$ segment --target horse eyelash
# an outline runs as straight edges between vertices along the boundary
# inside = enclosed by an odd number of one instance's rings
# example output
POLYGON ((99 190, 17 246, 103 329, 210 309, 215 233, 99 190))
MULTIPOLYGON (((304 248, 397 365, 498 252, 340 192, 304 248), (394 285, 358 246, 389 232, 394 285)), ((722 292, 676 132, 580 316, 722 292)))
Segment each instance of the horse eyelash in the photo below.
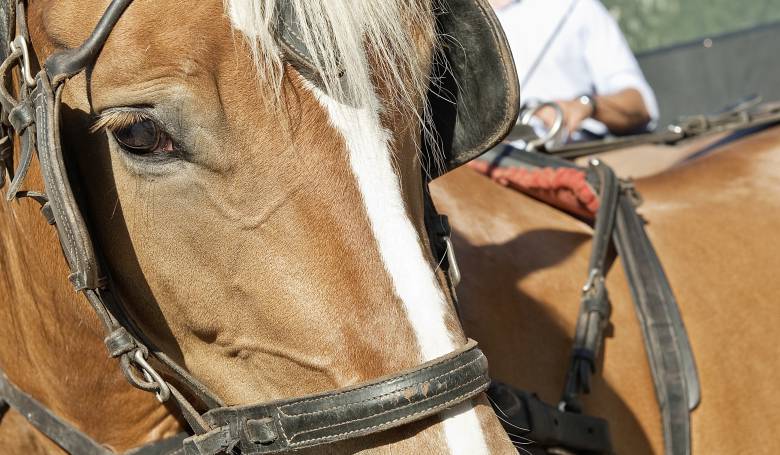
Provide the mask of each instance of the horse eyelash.
POLYGON ((122 129, 143 121, 150 120, 150 117, 141 111, 133 110, 114 110, 101 113, 90 128, 90 132, 94 133, 103 130, 114 131, 122 129))

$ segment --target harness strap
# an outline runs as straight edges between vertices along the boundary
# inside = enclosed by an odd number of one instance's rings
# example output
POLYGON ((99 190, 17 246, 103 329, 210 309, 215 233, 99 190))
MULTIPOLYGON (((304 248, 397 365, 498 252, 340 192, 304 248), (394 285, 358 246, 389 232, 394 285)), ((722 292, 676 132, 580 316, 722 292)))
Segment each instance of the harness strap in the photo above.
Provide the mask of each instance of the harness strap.
POLYGON ((757 106, 757 102, 753 101, 740 104, 733 109, 721 114, 711 115, 701 115, 684 118, 681 123, 653 132, 621 136, 609 136, 605 138, 596 140, 570 143, 548 150, 544 149, 545 153, 572 160, 580 157, 647 144, 665 145, 670 146, 694 138, 719 133, 761 129, 780 123, 780 109, 775 103, 767 106, 757 106))
POLYGON ((112 452, 96 442, 87 435, 53 413, 43 405, 10 382, 4 373, 0 371, 0 400, 17 411, 23 416, 37 429, 69 454, 90 455, 108 455, 112 452))
POLYGON ((535 394, 520 390, 494 380, 488 391, 488 396, 497 415, 515 443, 519 443, 532 454, 545 455, 558 452, 548 452, 546 448, 563 449, 581 454, 613 454, 608 422, 601 418, 561 410, 542 401, 535 394), (540 446, 546 449, 534 450, 540 446))
POLYGON ((315 395, 263 404, 222 408, 208 412, 204 416, 214 429, 203 435, 197 435, 185 440, 186 455, 212 455, 237 448, 243 455, 273 453, 300 449, 362 436, 400 426, 438 413, 486 390, 490 382, 487 372, 487 359, 472 339, 463 348, 400 374, 385 377, 352 387, 315 395))
POLYGON ((459 309, 456 288, 462 278, 451 238, 452 230, 448 217, 439 213, 436 208, 431 196, 427 178, 423 172, 424 214, 424 220, 433 258, 437 265, 444 271, 445 278, 454 304, 457 312, 459 309))
POLYGON ((82 71, 85 67, 94 62, 112 30, 124 12, 133 0, 112 0, 103 14, 87 40, 80 47, 57 52, 48 57, 44 65, 46 71, 53 82, 57 83, 82 71))
POLYGON ((600 204, 596 217, 591 255, 589 263, 589 275, 582 292, 581 303, 576 328, 570 366, 566 376, 564 391, 561 402, 566 408, 581 413, 581 406, 577 399, 579 393, 590 393, 590 377, 596 370, 596 358, 600 351, 611 312, 611 307, 605 283, 608 250, 611 244, 619 193, 618 179, 609 167, 598 161, 592 161, 590 170, 595 173, 601 183, 599 195, 600 204))
POLYGON ((623 197, 619 202, 614 239, 630 284, 643 334, 662 418, 664 432, 665 454, 686 455, 691 453, 691 432, 690 413, 700 402, 700 386, 693 354, 677 303, 661 264, 644 228, 644 223, 629 198, 623 197))
MULTIPOLYGON (((622 261, 630 287, 637 314, 641 324, 657 397, 662 416, 666 454, 673 455, 689 455, 691 451, 691 436, 690 413, 700 402, 700 386, 693 353, 675 297, 660 261, 644 228, 644 222, 636 210, 640 198, 631 184, 619 181, 619 193, 615 203, 604 199, 601 205, 613 205, 614 228, 611 232, 613 242, 622 261)), ((492 166, 506 164, 535 167, 579 167, 562 159, 541 153, 521 151, 507 147, 503 154, 493 157, 492 166)), ((614 175, 605 165, 597 165, 589 173, 588 180, 603 193, 603 185, 611 186, 614 175)), ((599 314, 604 306, 587 304, 582 306, 592 310, 591 315, 599 314)), ((584 367, 579 366, 575 373, 585 377, 589 375, 586 359, 584 367)), ((597 254, 595 244, 591 262, 597 254)), ((597 235, 599 227, 597 218, 597 235)))
POLYGON ((148 444, 138 448, 128 451, 123 455, 183 455, 184 451, 182 444, 184 439, 185 439, 190 435, 187 433, 179 433, 179 434, 163 440, 148 444))
MULTIPOLYGON (((20 389, 8 379, 4 372, 0 371, 0 418, 11 407, 28 420, 28 422, 66 452, 73 455, 116 455, 116 453, 97 442, 70 423, 54 414, 48 408, 20 389)), ((124 455, 179 455, 183 453, 182 442, 189 434, 181 433, 174 436, 130 450, 124 455)))
MULTIPOLYGON (((143 350, 158 363, 166 369, 177 385, 182 387, 188 395, 196 399, 198 405, 210 409, 221 407, 225 405, 217 395, 195 378, 184 368, 159 349, 145 337, 143 333, 127 315, 124 310, 127 306, 114 294, 110 290, 110 285, 99 291, 86 291, 85 293, 90 300, 97 312, 109 316, 108 309, 112 309, 111 313, 116 317, 116 327, 111 330, 107 330, 109 334, 104 341, 111 356, 119 359, 126 354, 133 354, 134 350, 139 349, 143 350)), ((196 421, 199 417, 193 406, 185 399, 173 394, 180 406, 185 406, 182 410, 188 422, 196 421)), ((172 384, 166 383, 170 389, 174 390, 172 384)), ((132 361, 128 360, 128 367, 132 366, 132 361)))

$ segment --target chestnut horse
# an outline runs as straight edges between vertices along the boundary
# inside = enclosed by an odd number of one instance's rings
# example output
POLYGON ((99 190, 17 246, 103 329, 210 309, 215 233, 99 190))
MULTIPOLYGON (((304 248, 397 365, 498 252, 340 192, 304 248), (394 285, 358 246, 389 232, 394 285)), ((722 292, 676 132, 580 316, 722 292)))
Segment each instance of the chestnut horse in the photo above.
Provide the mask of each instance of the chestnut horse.
MULTIPOLYGON (((93 65, 64 84, 62 112, 62 139, 91 230, 130 318, 150 340, 231 405, 300 396, 356 384, 406 369, 451 352, 466 343, 442 270, 431 253, 423 216, 424 191, 418 154, 436 32, 433 2, 396 0, 293 0, 289 2, 311 27, 302 40, 320 57, 323 91, 281 60, 272 28, 275 0, 205 0, 168 2, 136 0, 116 24, 93 65), (339 45, 338 57, 324 43, 339 45)), ((161 407, 150 394, 129 387, 104 349, 100 325, 83 295, 73 292, 55 231, 41 216, 38 203, 28 198, 0 205, 0 311, 0 366, 9 379, 53 412, 104 445, 120 452, 180 432, 184 423, 170 402, 161 407)), ((452 454, 514 453, 514 449, 483 394, 434 416, 397 429, 316 449, 310 453, 405 453, 452 454)), ((54 51, 79 47, 106 9, 107 1, 30 0, 26 3, 33 71, 54 51)), ((0 423, 0 450, 4 453, 60 453, 58 448, 11 408, 0 423)), ((39 165, 34 161, 24 188, 42 189, 39 165)))
MULTIPOLYGON (((778 340, 780 284, 775 275, 780 268, 780 243, 775 240, 780 228, 780 126, 721 144, 721 137, 702 138, 679 147, 641 147, 602 155, 623 176, 644 176, 635 183, 645 202, 639 209, 677 297, 698 366, 703 398, 692 414, 692 453, 776 453, 780 420, 780 399, 775 389, 780 362, 780 344, 778 340)), ((462 319, 468 335, 480 341, 492 363, 491 376, 525 390, 535 391, 548 402, 556 403, 562 391, 579 305, 579 295, 587 274, 592 230, 588 225, 518 192, 503 187, 469 169, 461 169, 437 181, 431 190, 440 210, 451 217, 463 280, 458 290, 462 319)), ((618 260, 608 275, 607 285, 613 306, 611 335, 605 342, 603 363, 594 379, 592 394, 585 397, 585 411, 608 419, 617 454, 663 454, 661 421, 642 337, 624 272, 618 260)))

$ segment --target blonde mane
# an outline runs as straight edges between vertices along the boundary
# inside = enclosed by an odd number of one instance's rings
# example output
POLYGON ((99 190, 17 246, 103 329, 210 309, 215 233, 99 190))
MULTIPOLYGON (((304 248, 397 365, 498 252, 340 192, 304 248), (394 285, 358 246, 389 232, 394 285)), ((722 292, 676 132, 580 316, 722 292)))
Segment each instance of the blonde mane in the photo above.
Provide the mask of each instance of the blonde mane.
POLYGON ((435 31, 431 0, 225 0, 225 8, 235 27, 247 37, 259 74, 276 87, 280 87, 284 68, 278 40, 278 9, 289 4, 292 11, 292 18, 300 24, 301 37, 308 53, 315 58, 314 64, 328 95, 357 107, 377 107, 376 85, 380 84, 386 97, 402 108, 417 112, 428 88, 427 54, 416 50, 421 42, 434 43, 435 31))

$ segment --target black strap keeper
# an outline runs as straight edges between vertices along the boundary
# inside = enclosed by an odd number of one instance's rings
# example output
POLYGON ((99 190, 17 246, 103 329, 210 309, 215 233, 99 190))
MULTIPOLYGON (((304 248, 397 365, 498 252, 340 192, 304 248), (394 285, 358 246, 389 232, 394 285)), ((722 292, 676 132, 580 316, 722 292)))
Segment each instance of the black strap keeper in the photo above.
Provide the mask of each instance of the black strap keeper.
POLYGON ((516 389, 505 384, 494 382, 488 392, 493 406, 503 414, 502 424, 511 434, 517 434, 519 427, 529 431, 520 435, 533 442, 527 447, 531 453, 549 453, 546 449, 551 448, 558 449, 565 448, 569 452, 592 455, 607 455, 613 453, 608 424, 605 419, 569 412, 563 412, 556 407, 543 402, 534 394, 516 389))
POLYGON ((437 214, 437 215, 433 224, 432 229, 434 233, 441 237, 448 237, 451 233, 451 227, 447 216, 445 215, 437 214))
POLYGON ((447 240, 451 234, 451 228, 447 216, 436 213, 432 217, 429 235, 434 236, 429 240, 431 240, 435 256, 439 259, 447 256, 447 240))
POLYGON ((104 342, 112 358, 116 358, 132 351, 137 347, 134 339, 130 335, 125 328, 120 327, 112 332, 105 338, 104 342))
POLYGON ((606 291, 598 294, 592 298, 588 298, 583 301, 585 313, 598 312, 602 317, 606 319, 609 315, 610 311, 610 307, 608 299, 606 297, 606 291))
POLYGON ((9 114, 9 121, 11 125, 18 134, 20 134, 29 126, 34 123, 35 117, 35 113, 32 105, 28 102, 22 102, 12 109, 9 114))

